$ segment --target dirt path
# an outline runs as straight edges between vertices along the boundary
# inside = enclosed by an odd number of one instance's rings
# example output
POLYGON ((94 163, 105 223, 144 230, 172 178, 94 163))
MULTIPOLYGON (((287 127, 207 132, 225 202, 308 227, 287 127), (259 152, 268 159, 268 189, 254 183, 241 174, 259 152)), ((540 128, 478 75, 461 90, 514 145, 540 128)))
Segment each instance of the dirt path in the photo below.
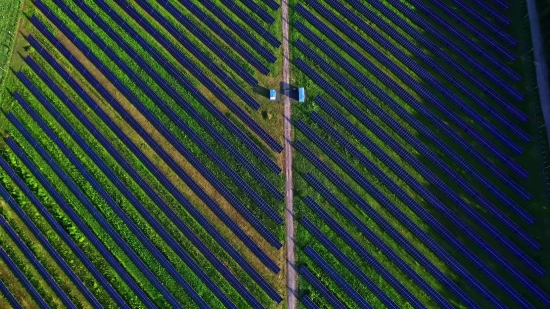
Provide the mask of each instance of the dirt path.
POLYGON ((297 301, 296 294, 297 278, 295 264, 295 256, 294 252, 295 248, 294 237, 294 219, 293 196, 292 153, 292 146, 290 142, 292 137, 291 114, 291 102, 289 94, 290 80, 289 39, 289 9, 287 0, 283 0, 281 4, 282 20, 283 63, 284 105, 284 138, 285 164, 284 168, 285 172, 285 199, 286 209, 285 213, 286 229, 287 276, 287 309, 295 309, 297 301))

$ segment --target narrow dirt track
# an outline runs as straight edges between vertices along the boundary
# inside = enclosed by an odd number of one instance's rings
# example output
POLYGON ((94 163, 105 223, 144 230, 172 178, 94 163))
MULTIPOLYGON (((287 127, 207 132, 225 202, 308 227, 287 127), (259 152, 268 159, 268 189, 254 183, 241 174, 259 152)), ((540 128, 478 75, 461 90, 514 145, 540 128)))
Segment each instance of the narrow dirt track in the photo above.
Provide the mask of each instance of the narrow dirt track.
POLYGON ((283 60, 283 81, 284 109, 284 125, 285 177, 285 199, 286 209, 285 213, 286 229, 287 276, 287 309, 295 309, 297 301, 296 294, 296 282, 297 278, 295 264, 294 224, 293 191, 292 158, 293 158, 291 140, 292 136, 291 113, 291 102, 289 94, 290 81, 289 38, 289 9, 287 0, 281 0, 282 24, 283 60))

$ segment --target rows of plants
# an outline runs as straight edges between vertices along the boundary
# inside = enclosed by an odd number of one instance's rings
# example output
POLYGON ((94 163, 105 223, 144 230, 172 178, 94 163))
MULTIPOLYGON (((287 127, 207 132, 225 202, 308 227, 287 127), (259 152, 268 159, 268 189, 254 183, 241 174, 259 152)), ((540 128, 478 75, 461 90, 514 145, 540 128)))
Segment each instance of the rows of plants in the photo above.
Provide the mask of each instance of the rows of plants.
MULTIPOLYGON (((413 177, 427 188, 477 233, 485 239, 524 273, 530 272, 495 240, 474 223, 447 198, 431 186, 415 169, 402 159, 353 116, 301 71, 295 67, 292 71, 293 77, 303 83, 308 93, 308 103, 294 105, 293 118, 301 119, 313 128, 326 141, 333 141, 326 133, 313 124, 309 117, 309 112, 316 111, 342 134, 370 160, 442 223, 477 255, 485 261, 515 289, 535 304, 538 300, 528 292, 500 267, 495 265, 487 255, 423 200, 369 150, 363 146, 311 100, 320 94, 413 177)), ((295 200, 299 201, 307 196, 314 197, 344 228, 350 225, 301 177, 306 173, 311 173, 352 210, 370 228, 391 247, 428 282, 454 305, 460 306, 460 301, 400 247, 315 168, 298 152, 293 163, 296 167, 295 180, 295 200)), ((294 47, 291 58, 304 60, 348 98, 409 152, 414 155, 433 172, 478 211, 503 234, 508 237, 543 267, 547 268, 547 261, 543 257, 547 250, 532 250, 491 216, 484 214, 484 209, 468 198, 465 192, 424 157, 418 155, 416 150, 363 106, 361 102, 353 96, 298 50, 294 47)), ((295 140, 301 141, 311 149, 399 231, 430 260, 454 281, 482 307, 489 306, 483 298, 463 281, 390 215, 369 195, 319 149, 314 146, 299 130, 295 129, 295 140)), ((548 210, 542 207, 546 200, 542 184, 544 177, 539 171, 537 152, 540 153, 540 145, 533 142, 529 144, 521 143, 526 154, 512 158, 530 172, 528 180, 513 179, 532 194, 533 198, 529 201, 513 198, 532 215, 542 215, 548 210)), ((344 149, 334 144, 337 151, 412 220, 440 244, 476 277, 479 271, 458 252, 435 233, 414 213, 344 149)), ((390 296, 400 307, 406 305, 404 300, 370 267, 366 264, 340 239, 302 202, 296 204, 297 218, 306 216, 322 229, 351 259, 363 266, 362 270, 390 296)), ((433 301, 373 245, 369 242, 353 227, 347 230, 392 273, 429 308, 433 301)), ((294 11, 291 16, 291 22, 300 21, 344 57, 394 100, 416 116, 416 112, 389 88, 384 85, 358 63, 294 11)), ((310 245, 331 263, 352 286, 358 280, 339 263, 306 231, 298 226, 297 239, 298 249, 310 245)), ((401 120, 390 108, 357 82, 319 49, 296 31, 291 31, 291 43, 299 39, 320 55, 396 120, 401 120)), ((506 207, 501 205, 490 191, 475 187, 505 214, 517 222, 520 227, 539 241, 543 241, 545 232, 543 219, 530 226, 522 222, 506 207)), ((340 290, 305 254, 297 250, 299 264, 305 264, 317 274, 341 300, 351 304, 351 299, 340 290)), ((470 183, 476 182, 447 158, 442 157, 436 146, 431 144, 403 121, 399 121, 408 131, 415 135, 470 183)), ((479 276, 479 280, 504 302, 509 297, 484 276, 479 276)), ((312 299, 321 300, 320 295, 304 280, 300 280, 300 292, 313 294, 312 299)), ((441 133, 437 135, 464 158, 470 158, 468 154, 441 133)), ((528 95, 523 103, 516 105, 532 118, 533 114, 531 107, 533 97, 528 95)), ((485 172, 487 178, 510 196, 515 196, 495 176, 485 172)), ((387 74, 387 69, 362 50, 360 46, 347 41, 387 74)), ((532 122, 518 125, 532 136, 537 131, 536 124, 532 122)), ((424 125, 436 133, 440 132, 429 120, 418 117, 424 125)), ((547 290, 544 278, 531 277, 533 281, 542 288, 547 290)), ((314 9, 309 9, 342 37, 347 37, 317 14, 314 9)), ((479 171, 485 170, 477 161, 471 159, 467 161, 479 171)), ((523 80, 515 85, 520 92, 531 81, 523 80)), ((369 300, 375 297, 370 291, 358 291, 369 300)), ((522 61, 518 60, 511 66, 521 73, 522 61)), ((423 102, 407 85, 401 84, 413 96, 423 102)), ((410 70, 394 59, 395 63, 410 74, 410 70)), ((367 1, 361 2, 381 16, 367 1)), ((507 169, 497 161, 492 160, 500 169, 507 169)), ((335 15, 340 13, 324 3, 335 15)), ((467 119, 460 110, 455 110, 463 119, 467 119)), ((439 117, 446 119, 441 113, 431 109, 439 117)), ((475 145, 484 154, 488 154, 481 146, 475 145)), ((507 131, 497 123, 493 123, 505 133, 507 131)), ((290 1, 291 8, 299 1, 290 1)), ((362 35, 367 41, 372 42, 370 37, 362 35)), ((442 81, 450 90, 455 88, 442 81)), ((386 33, 379 31, 384 37, 389 38, 386 33)), ((465 84, 471 87, 470 83, 462 79, 465 84)), ((473 126, 479 129, 477 124, 469 122, 473 126)), ((390 8, 400 14, 396 9, 386 4, 390 8)), ((499 111, 498 104, 492 104, 499 111)), ((399 81, 390 73, 392 79, 399 81)), ((469 102, 465 97, 461 96, 464 101, 469 102)), ((475 110, 485 116, 483 111, 475 110)), ((378 49, 385 52, 375 43, 378 49)))

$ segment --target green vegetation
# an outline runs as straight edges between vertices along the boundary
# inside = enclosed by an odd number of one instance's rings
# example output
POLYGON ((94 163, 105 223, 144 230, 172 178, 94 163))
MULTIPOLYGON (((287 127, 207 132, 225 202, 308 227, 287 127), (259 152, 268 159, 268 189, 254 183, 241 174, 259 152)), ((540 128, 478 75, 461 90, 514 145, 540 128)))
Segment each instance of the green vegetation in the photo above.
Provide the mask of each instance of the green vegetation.
POLYGON ((0 88, 2 88, 4 78, 5 78, 9 69, 9 64, 11 57, 17 31, 17 27, 21 10, 22 0, 4 0, 0 9, 0 40, 1 44, 0 49, 0 88))
MULTIPOLYGON (((266 308, 285 307, 284 303, 276 304, 183 207, 154 176, 157 172, 148 169, 23 38, 31 33, 72 74, 115 123, 284 298, 286 289, 284 249, 275 250, 40 11, 30 5, 23 10, 27 17, 36 15, 190 176, 283 270, 277 275, 266 267, 73 67, 24 17, 20 30, 24 35, 4 38, 5 48, 0 50, 0 66, 24 72, 122 182, 240 309, 249 305, 45 83, 21 60, 29 54, 172 209, 266 308)), ((499 105, 480 92, 479 95, 532 137, 530 144, 508 135, 525 150, 520 157, 503 148, 502 144, 410 69, 386 51, 361 29, 352 25, 369 42, 386 54, 400 67, 431 91, 454 112, 529 172, 528 179, 520 179, 481 145, 471 143, 482 154, 533 195, 530 201, 522 200, 386 85, 292 9, 300 1, 290 0, 290 23, 299 20, 324 40, 405 109, 538 220, 529 226, 492 195, 380 99, 294 29, 289 39, 291 44, 299 38, 352 82, 391 117, 416 136, 525 231, 543 244, 548 242, 548 195, 550 166, 542 160, 549 152, 536 89, 529 32, 523 0, 510 1, 512 6, 506 13, 513 23, 505 31, 521 41, 515 52, 517 60, 506 64, 522 75, 522 80, 512 85, 527 97, 516 105, 530 117, 525 124, 515 120, 499 105)), ((183 306, 193 308, 194 302, 114 212, 35 122, 11 97, 17 90, 29 103, 98 181, 97 181, 213 309, 224 306, 161 237, 74 140, 73 133, 67 132, 11 71, 0 72, 0 130, 4 137, 11 136, 141 287, 159 307, 169 306, 141 269, 136 266, 49 165, 12 125, 4 114, 10 110, 24 125, 85 194, 91 202, 183 306)), ((322 95, 417 181, 421 183, 479 235, 544 290, 550 292, 549 278, 531 276, 531 271, 380 139, 296 67, 292 68, 291 84, 307 87, 308 103, 293 105, 293 120, 302 119, 422 230, 428 234, 503 302, 513 304, 513 300, 446 241, 346 150, 313 122, 308 113, 316 111, 348 139, 376 166, 455 235, 535 307, 543 304, 410 187, 369 149, 360 143, 312 101, 315 96, 322 95)), ((409 265, 456 308, 466 308, 459 299, 421 265, 305 158, 297 152, 294 163, 296 219, 307 216, 401 308, 411 308, 411 305, 301 201, 309 195, 321 205, 391 273, 429 309, 439 305, 417 285, 372 243, 347 221, 302 178, 308 172, 320 181, 409 265)), ((284 239, 284 228, 273 223, 248 195, 185 134, 160 107, 53 0, 42 1, 113 73, 264 224, 280 239, 284 239)), ((262 106, 256 112, 135 2, 129 3, 225 93, 282 144, 282 104, 273 104, 257 93, 215 54, 181 24, 175 16, 156 1, 148 1, 158 11, 262 106)), ((95 23, 75 1, 64 1, 120 58, 141 79, 247 183, 282 216, 284 207, 135 61, 136 57, 123 51, 120 41, 112 38, 95 23)), ((0 153, 119 293, 133 308, 145 305, 110 266, 43 187, 1 139, 0 153)), ((164 68, 164 59, 155 59, 92 0, 83 1, 201 115, 282 192, 285 175, 275 175, 201 104, 192 91, 181 86, 173 74, 164 68)), ((415 156, 503 234, 544 268, 550 269, 549 248, 533 251, 477 203, 449 177, 420 155, 409 143, 296 48, 291 48, 291 59, 303 58, 411 154, 415 156)), ((272 71, 267 77, 259 73, 229 45, 177 1, 171 3, 258 80, 261 87, 278 90, 282 72, 282 54, 280 48, 273 48, 219 0, 211 1, 255 38, 279 59, 271 65, 198 1, 193 1, 272 71)), ((295 131, 295 140, 300 140, 334 170, 377 212, 484 309, 491 305, 301 132, 295 131)), ((0 171, 0 181, 98 299, 106 308, 117 305, 46 222, 4 171, 0 171)), ((305 265, 349 307, 355 303, 300 250, 309 244, 326 259, 375 309, 385 305, 298 223, 297 240, 297 265, 305 265)), ((141 34, 146 41, 276 162, 282 162, 282 155, 273 152, 154 38, 113 1, 106 1, 119 15, 141 34)), ((78 307, 92 307, 6 204, 0 201, 0 211, 78 307)), ((61 301, 0 228, 0 243, 25 273, 51 307, 62 307, 61 301)), ((322 18, 330 27, 465 139, 471 139, 447 117, 402 82, 391 71, 322 18)), ((0 8, 0 28, 16 29, 20 10, 18 0, 0 8)), ((258 4, 277 18, 270 26, 239 2, 238 5, 282 42, 280 11, 272 11, 261 1, 258 4)), ((447 87, 505 134, 509 131, 453 86, 432 72, 447 87)), ((0 278, 22 301, 33 302, 17 280, 0 270, 0 278)), ((356 13, 378 32, 427 69, 427 67, 404 47, 359 13, 356 13)), ((364 0, 360 2, 415 44, 420 44, 364 0)), ((299 294, 310 294, 315 302, 322 302, 321 296, 299 277, 299 294)), ((440 59, 434 59, 469 88, 477 89, 440 59)), ((338 10, 319 0, 340 18, 345 19, 338 10)), ((492 88, 497 87, 483 76, 478 77, 492 88)), ((401 17, 403 14, 386 2, 383 3, 401 17)), ((467 68, 468 64, 458 57, 453 58, 467 68)), ((477 59, 490 68, 494 68, 483 59, 477 59)), ((466 32, 461 25, 449 20, 455 26, 466 32)), ((453 36, 444 29, 436 27, 446 35, 453 36)), ((466 20, 477 23, 463 13, 466 20)), ((316 15, 320 15, 311 8, 307 8, 316 15)))
MULTIPOLYGON (((2 215, 36 256, 40 262, 47 269, 49 273, 60 279, 59 283, 61 287, 73 301, 80 307, 90 307, 86 300, 80 294, 76 287, 50 257, 42 246, 23 224, 17 220, 15 214, 11 213, 8 208, 1 208, 2 215)), ((36 224, 41 225, 45 235, 50 237, 49 241, 59 249, 60 254, 64 255, 65 261, 73 261, 71 266, 83 281, 90 283, 90 289, 100 295, 104 293, 102 287, 91 285, 93 279, 83 267, 79 260, 68 249, 66 245, 49 233, 47 231, 52 229, 43 221, 36 220, 36 224)), ((34 214, 35 218, 38 219, 39 214, 34 207, 25 196, 2 172, 1 178, 3 186, 14 195, 19 205, 21 205, 27 214, 34 214)), ((20 252, 14 260, 18 264, 20 268, 26 270, 30 274, 26 276, 31 280, 35 280, 41 284, 40 274, 33 274, 32 267, 27 259, 20 252)), ((38 291, 49 295, 45 299, 53 306, 62 306, 57 296, 46 286, 40 286, 38 291)), ((4 249, 9 253, 19 252, 13 241, 2 231, 2 237, 0 241, 4 249)), ((46 195, 42 190, 42 196, 46 195)), ((13 258, 13 254, 9 255, 13 258)))
MULTIPOLYGON (((72 138, 17 79, 13 74, 9 74, 1 103, 5 110, 10 110, 39 141, 130 246, 143 260, 180 302, 191 309, 193 301, 113 212, 102 199, 28 115, 10 97, 16 90, 24 97, 120 206, 202 297, 214 308, 221 308, 221 304, 203 283, 151 228, 143 218, 72 138)), ((189 241, 142 190, 57 97, 29 68, 23 65, 22 70, 67 119, 79 133, 132 192, 200 266, 239 308, 248 306, 238 293, 189 241)), ((28 23, 24 27, 24 33, 33 35, 68 70, 105 109, 112 118, 144 152, 174 183, 221 233, 280 294, 284 294, 284 285, 279 276, 268 270, 179 178, 143 141, 108 104, 98 93, 42 35, 28 23)), ((277 307, 262 290, 195 220, 180 206, 178 201, 162 186, 151 171, 147 170, 139 160, 84 103, 70 87, 62 87, 66 93, 123 155, 215 254, 258 299, 269 307, 277 307)), ((262 211, 202 152, 114 62, 110 59, 51 1, 43 1, 113 72, 199 159, 210 170, 271 230, 282 240, 284 229, 271 223, 262 211)), ((9 122, 4 115, 0 115, 2 131, 13 137, 93 231, 156 303, 160 307, 166 307, 165 300, 115 243, 111 238, 36 152, 9 122)), ((141 78, 217 153, 270 205, 282 215, 283 203, 274 199, 237 161, 210 136, 158 85, 105 33, 74 3, 67 1, 68 6, 107 43, 137 75, 141 78)), ((161 60, 152 58, 147 52, 92 1, 85 2, 143 58, 232 144, 282 191, 283 177, 273 173, 244 146, 161 66, 161 60)), ((43 188, 26 170, 2 142, 1 147, 4 156, 51 211, 78 242, 84 251, 124 298, 134 307, 142 307, 141 302, 80 233, 43 188)), ((254 111, 247 107, 234 92, 225 85, 145 13, 147 19, 239 105, 281 142, 277 123, 282 124, 282 117, 275 110, 279 107, 264 105, 265 98, 253 93, 243 81, 195 38, 189 37, 215 62, 262 105, 261 111, 254 111), (267 119, 262 118, 262 112, 278 115, 267 119)), ((247 224, 217 192, 157 133, 148 122, 135 113, 132 106, 101 76, 100 80, 157 140, 222 207, 277 264, 281 265, 282 257, 279 252, 266 243, 256 231, 250 229, 247 224)), ((146 40, 171 63, 226 115, 258 143, 262 143, 231 115, 227 108, 178 63, 156 40, 140 30, 146 40)), ((269 64, 272 74, 260 77, 232 48, 223 48, 267 87, 274 87, 270 79, 277 80, 281 63, 269 64)), ((97 287, 87 271, 83 268, 76 272, 80 276, 90 278, 89 287, 106 307, 111 307, 113 302, 101 287, 97 287)), ((27 52, 58 85, 65 85, 60 76, 31 48, 27 52)), ((31 6, 24 12, 29 16, 35 15, 74 52, 74 48, 58 30, 35 8, 31 6)), ((111 7, 136 29, 140 29, 139 25, 114 3, 110 2, 111 7)), ((53 243, 67 259, 75 259, 69 251, 58 242, 53 243)), ((261 145, 277 163, 279 156, 261 145)), ((271 31, 280 28, 280 20, 267 28, 271 31)), ((41 230, 47 231, 48 227, 34 217, 41 230)), ((182 28, 175 19, 170 19, 177 27, 182 28)), ((89 67, 93 74, 100 73, 95 68, 89 67)), ((226 46, 220 39, 216 38, 218 44, 226 46)), ((159 9, 168 19, 170 14, 159 9)), ((272 53, 278 53, 278 49, 271 48, 272 53)), ((44 296, 55 294, 43 292, 44 296)))
MULTIPOLYGON (((328 121, 356 147, 408 194, 427 210, 512 286, 536 306, 541 302, 497 264, 430 204, 424 200, 368 149, 361 144, 312 101, 317 94, 326 99, 413 177, 428 189, 477 233, 527 275, 531 272, 463 212, 385 144, 295 66, 292 73, 296 83, 307 87, 308 103, 294 105, 293 114, 295 120, 302 119, 327 141, 350 163, 415 223, 432 237, 505 303, 513 303, 509 296, 484 276, 459 252, 434 231, 352 156, 309 119, 309 112, 315 111, 328 121)), ((464 171, 457 169, 461 175, 505 214, 541 243, 547 241, 548 194, 541 156, 548 148, 544 131, 539 129, 542 125, 538 100, 534 92, 533 65, 529 57, 521 57, 510 66, 525 77, 515 87, 527 97, 519 106, 531 119, 526 123, 514 122, 534 138, 531 143, 523 143, 508 133, 525 151, 523 155, 517 157, 508 151, 503 150, 530 173, 529 179, 516 178, 501 162, 491 160, 534 196, 530 201, 523 201, 452 141, 438 130, 429 120, 418 114, 391 89, 387 87, 298 14, 293 12, 291 24, 298 19, 336 50, 392 98, 418 119, 491 181, 510 196, 538 220, 532 225, 527 225, 464 171)), ((311 187, 301 176, 309 172, 319 179, 367 225, 430 284, 455 306, 462 307, 460 301, 420 265, 351 201, 301 155, 297 153, 295 159, 295 200, 300 201, 308 195, 315 199, 398 279, 428 307, 437 306, 433 301, 385 256, 353 227, 311 187)), ((302 58, 334 86, 366 113, 376 123, 462 197, 500 231, 540 264, 544 268, 548 268, 548 249, 536 251, 527 246, 465 193, 455 182, 440 171, 380 119, 369 111, 364 105, 298 50, 293 48, 292 59, 302 58)), ((371 196, 297 129, 294 138, 303 142, 336 172, 378 212, 385 218, 429 259, 453 280, 482 307, 490 307, 489 303, 466 283, 414 236, 371 196)), ((408 304, 371 267, 367 265, 340 239, 302 202, 296 202, 297 219, 305 215, 319 226, 345 253, 362 266, 362 270, 403 308, 408 304)), ((292 31, 291 42, 300 39, 357 86, 387 113, 422 141, 452 167, 457 166, 433 145, 392 111, 390 107, 363 86, 305 38, 296 31, 292 31)), ((525 31, 522 17, 524 6, 517 0, 508 11, 513 24, 507 31, 514 37, 520 40, 520 47, 515 51, 518 56, 527 55, 530 48, 530 36, 525 31)), ((351 26, 377 48, 394 60, 399 66, 418 80, 455 112, 496 145, 501 145, 448 100, 433 89, 358 28, 351 26)), ((300 251, 297 251, 299 264, 306 264, 344 302, 351 305, 352 301, 300 251)), ((331 262, 336 260, 302 228, 298 226, 297 239, 299 249, 309 244, 331 262)), ((312 9, 307 8, 393 79, 399 81, 391 72, 350 40, 312 9)), ((446 117, 412 91, 409 86, 399 83, 403 88, 427 106, 467 140, 472 140, 446 117)), ((450 89, 487 119, 491 119, 490 115, 480 109, 451 85, 438 78, 450 89)), ((358 280, 339 263, 334 261, 333 265, 351 284, 358 280)), ((312 298, 321 301, 320 296, 310 290, 309 285, 303 279, 300 283, 300 293, 313 292, 312 298)), ((546 277, 532 279, 546 291, 550 290, 546 277)), ((506 111, 479 92, 480 96, 489 102, 500 112, 512 120, 506 111)), ((388 34, 374 27, 381 34, 407 53, 406 49, 393 41, 388 34)), ((474 143, 474 147, 487 157, 492 157, 482 146, 474 143)), ((369 291, 358 291, 369 300, 375 296, 369 291)), ((385 18, 366 1, 361 2, 379 16, 385 18)), ((471 83, 453 72, 469 88, 476 89, 471 83)), ((502 125, 491 120, 494 125, 503 132, 509 132, 502 125)), ((326 3, 320 1, 340 18, 344 18, 326 3)), ((434 57, 439 63, 452 72, 442 60, 434 57)), ((468 67, 459 57, 453 57, 461 64, 468 67)), ((407 37, 401 29, 390 23, 399 32, 407 37)), ((386 4, 391 9, 400 15, 399 11, 386 4)), ((292 8, 299 1, 291 1, 292 8)), ((478 76, 494 88, 493 84, 478 76)), ((357 13, 364 21, 369 20, 357 13)))

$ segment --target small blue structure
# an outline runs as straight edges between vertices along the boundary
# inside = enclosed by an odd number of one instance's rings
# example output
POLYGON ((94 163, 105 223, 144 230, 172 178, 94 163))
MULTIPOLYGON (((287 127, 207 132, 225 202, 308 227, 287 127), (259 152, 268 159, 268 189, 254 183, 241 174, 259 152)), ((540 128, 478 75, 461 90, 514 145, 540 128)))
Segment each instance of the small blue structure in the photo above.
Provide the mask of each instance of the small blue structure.
POLYGON ((269 93, 270 99, 270 101, 275 101, 276 99, 276 90, 272 89, 271 89, 269 93))
POLYGON ((298 88, 298 96, 299 102, 305 102, 305 89, 303 87, 299 87, 301 88, 298 88))

